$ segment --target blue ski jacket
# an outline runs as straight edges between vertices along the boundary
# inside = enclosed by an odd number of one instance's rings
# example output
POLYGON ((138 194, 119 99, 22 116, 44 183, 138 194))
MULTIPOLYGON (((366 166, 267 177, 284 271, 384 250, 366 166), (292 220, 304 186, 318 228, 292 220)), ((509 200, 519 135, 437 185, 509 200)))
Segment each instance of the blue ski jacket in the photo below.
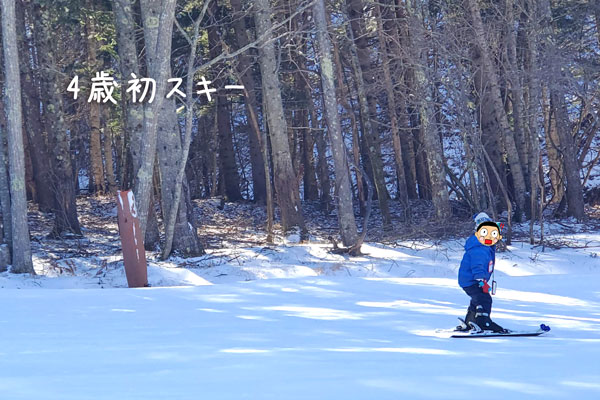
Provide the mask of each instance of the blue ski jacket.
POLYGON ((461 287, 467 287, 477 283, 477 279, 482 279, 489 280, 494 268, 496 246, 485 246, 479 242, 475 235, 471 235, 467 240, 464 247, 465 253, 461 262, 458 275, 458 282, 461 287))

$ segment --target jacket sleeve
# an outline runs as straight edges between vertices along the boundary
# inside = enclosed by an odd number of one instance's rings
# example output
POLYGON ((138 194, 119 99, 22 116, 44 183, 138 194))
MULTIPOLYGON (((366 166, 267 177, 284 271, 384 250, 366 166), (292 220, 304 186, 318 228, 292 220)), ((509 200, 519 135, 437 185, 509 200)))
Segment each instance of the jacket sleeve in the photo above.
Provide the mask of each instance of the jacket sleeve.
POLYGON ((488 252, 483 248, 476 248, 472 250, 471 259, 471 268, 473 275, 474 279, 489 279, 489 274, 488 269, 489 261, 488 252))

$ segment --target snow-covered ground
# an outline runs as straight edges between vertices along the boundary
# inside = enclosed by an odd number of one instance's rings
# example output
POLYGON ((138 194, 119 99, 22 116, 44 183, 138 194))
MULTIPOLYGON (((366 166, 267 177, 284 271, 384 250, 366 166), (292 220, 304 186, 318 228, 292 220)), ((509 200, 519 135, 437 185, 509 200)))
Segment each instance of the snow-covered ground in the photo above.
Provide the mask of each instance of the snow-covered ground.
MULTIPOLYGON (((439 242, 416 241, 410 242, 399 242, 394 245, 368 243, 362 246, 363 257, 351 257, 329 253, 332 244, 314 242, 305 244, 285 243, 273 246, 236 247, 217 249, 208 249, 205 256, 185 259, 174 257, 166 261, 160 261, 155 254, 147 253, 149 261, 148 275, 151 286, 194 286, 278 278, 323 277, 373 278, 408 277, 456 278, 463 251, 464 239, 439 242)), ((576 229, 579 233, 563 233, 564 226, 555 224, 546 228, 554 234, 545 238, 550 242, 573 248, 554 249, 550 247, 532 246, 525 242, 515 242, 504 252, 497 252, 496 277, 501 286, 504 276, 517 276, 559 274, 600 274, 600 232, 585 232, 581 229, 576 229)), ((34 253, 34 262, 38 275, 21 277, 6 273, 0 273, 0 288, 112 288, 127 287, 121 253, 107 256, 69 257, 49 263, 43 259, 44 254, 34 253)))
POLYGON ((468 298, 457 286, 456 277, 463 241, 399 243, 395 246, 370 243, 363 247, 366 256, 354 258, 330 254, 323 243, 281 245, 277 247, 242 247, 209 251, 206 256, 191 260, 151 261, 149 269, 151 288, 126 289, 125 275, 117 256, 65 259, 51 267, 39 262, 39 277, 0 274, 0 335, 0 399, 278 399, 460 399, 478 397, 490 399, 600 399, 600 233, 580 233, 554 237, 582 248, 553 250, 516 242, 506 252, 498 254, 496 279, 499 285, 492 316, 501 325, 514 329, 530 329, 545 323, 553 327, 549 334, 537 338, 451 339, 439 329, 452 328, 465 313, 468 298))

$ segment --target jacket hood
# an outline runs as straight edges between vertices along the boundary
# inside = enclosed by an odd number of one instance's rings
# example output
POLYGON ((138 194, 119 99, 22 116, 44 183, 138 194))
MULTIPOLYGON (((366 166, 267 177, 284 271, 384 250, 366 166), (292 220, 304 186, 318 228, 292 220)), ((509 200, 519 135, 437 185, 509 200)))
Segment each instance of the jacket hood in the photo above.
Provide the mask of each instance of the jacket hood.
POLYGON ((467 240, 464 246, 465 250, 469 250, 475 247, 479 247, 477 246, 484 247, 489 247, 480 243, 476 236, 473 233, 467 240))

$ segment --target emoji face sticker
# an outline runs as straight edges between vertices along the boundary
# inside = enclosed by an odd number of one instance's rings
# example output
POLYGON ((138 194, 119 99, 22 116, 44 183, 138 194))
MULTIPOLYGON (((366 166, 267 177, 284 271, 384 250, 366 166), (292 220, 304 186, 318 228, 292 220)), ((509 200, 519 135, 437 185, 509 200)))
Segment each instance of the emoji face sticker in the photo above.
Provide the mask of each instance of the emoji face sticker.
POLYGON ((498 241, 502 239, 500 232, 497 226, 494 223, 494 226, 486 224, 486 225, 480 227, 475 234, 480 243, 486 246, 491 246, 495 245, 498 241))

